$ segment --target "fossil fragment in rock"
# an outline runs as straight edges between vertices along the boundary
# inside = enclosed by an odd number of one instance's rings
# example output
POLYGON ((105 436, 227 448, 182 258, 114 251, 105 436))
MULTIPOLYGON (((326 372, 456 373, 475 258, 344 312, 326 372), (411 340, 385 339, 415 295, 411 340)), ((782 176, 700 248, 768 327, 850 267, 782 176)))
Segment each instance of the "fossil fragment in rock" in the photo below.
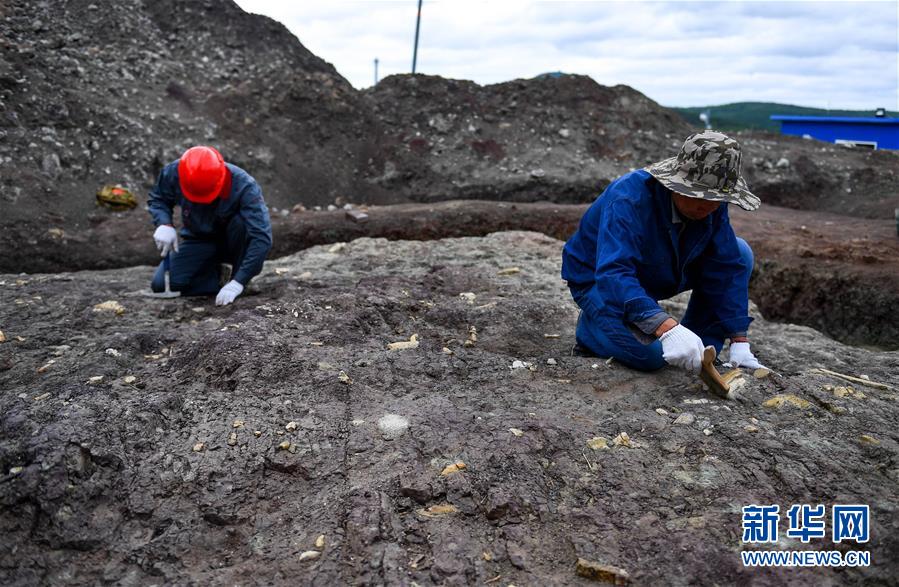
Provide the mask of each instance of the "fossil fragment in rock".
POLYGON ((419 344, 418 335, 413 333, 408 341, 404 341, 389 343, 386 348, 391 351, 404 350, 414 349, 418 348, 419 344))
POLYGON ((447 476, 451 474, 458 473, 466 468, 466 464, 461 461, 456 461, 456 462, 446 466, 441 472, 441 476, 447 476))
POLYGON ((99 313, 113 313, 117 315, 122 315, 125 311, 125 307, 121 305, 118 301, 110 300, 95 305, 92 311, 99 313))

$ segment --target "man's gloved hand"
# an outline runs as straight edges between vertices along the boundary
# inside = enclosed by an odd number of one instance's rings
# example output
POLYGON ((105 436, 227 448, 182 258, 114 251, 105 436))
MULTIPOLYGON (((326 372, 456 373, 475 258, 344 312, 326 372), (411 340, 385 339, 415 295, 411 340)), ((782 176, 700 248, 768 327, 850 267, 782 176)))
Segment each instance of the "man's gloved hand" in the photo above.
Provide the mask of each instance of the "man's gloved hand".
POLYGON ((161 256, 165 257, 173 250, 178 253, 178 242, 177 231, 171 225, 159 225, 153 235, 156 246, 161 252, 161 256))
POLYGON ((216 305, 219 306, 227 305, 233 302, 237 296, 241 294, 245 287, 235 280, 231 280, 225 285, 220 290, 216 297, 216 305))
POLYGON ((754 356, 750 349, 750 344, 747 342, 731 342, 730 349, 729 361, 733 367, 744 367, 752 369, 757 369, 763 367, 754 356))
POLYGON ((692 373, 700 373, 704 347, 702 340, 697 335, 687 328, 679 324, 661 335, 660 340, 663 347, 663 359, 671 365, 682 368, 692 373))

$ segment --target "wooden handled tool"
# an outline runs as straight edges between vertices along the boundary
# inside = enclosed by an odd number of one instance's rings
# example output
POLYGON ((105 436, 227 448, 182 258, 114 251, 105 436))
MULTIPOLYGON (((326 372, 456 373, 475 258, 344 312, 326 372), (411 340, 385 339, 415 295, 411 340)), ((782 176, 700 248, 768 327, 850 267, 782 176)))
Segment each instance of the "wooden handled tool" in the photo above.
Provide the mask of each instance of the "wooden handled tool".
POLYGON ((723 398, 727 398, 730 390, 728 385, 714 367, 714 361, 717 354, 713 346, 707 346, 704 350, 700 375, 701 380, 707 385, 712 393, 723 398))

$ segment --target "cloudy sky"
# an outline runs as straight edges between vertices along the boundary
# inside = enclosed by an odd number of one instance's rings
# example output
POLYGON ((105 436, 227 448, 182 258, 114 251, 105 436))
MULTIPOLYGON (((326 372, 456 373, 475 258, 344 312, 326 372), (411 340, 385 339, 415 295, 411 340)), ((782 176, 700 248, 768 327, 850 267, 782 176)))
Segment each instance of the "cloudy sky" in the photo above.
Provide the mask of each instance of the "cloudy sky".
MULTIPOLYGON (((871 110, 880 106, 899 111, 899 1, 887 0, 826 2, 780 1, 640 2, 499 0, 423 0, 417 72, 490 84, 555 71, 589 75, 603 85, 628 84, 666 106, 709 105, 740 101, 769 101, 821 107, 871 110)), ((374 82, 374 58, 379 58, 379 77, 411 71, 417 0, 298 0, 236 0, 245 11, 267 15, 285 24, 308 49, 331 64, 358 89, 374 82)))

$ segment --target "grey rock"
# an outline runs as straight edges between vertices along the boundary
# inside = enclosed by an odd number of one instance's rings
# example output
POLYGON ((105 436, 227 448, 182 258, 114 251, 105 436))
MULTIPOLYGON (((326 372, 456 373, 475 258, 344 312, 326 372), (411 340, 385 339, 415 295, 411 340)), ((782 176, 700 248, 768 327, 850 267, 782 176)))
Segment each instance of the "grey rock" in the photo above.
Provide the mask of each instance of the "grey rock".
POLYGON ((44 155, 42 159, 41 167, 44 174, 53 179, 58 177, 62 169, 60 158, 56 153, 49 153, 44 155))

